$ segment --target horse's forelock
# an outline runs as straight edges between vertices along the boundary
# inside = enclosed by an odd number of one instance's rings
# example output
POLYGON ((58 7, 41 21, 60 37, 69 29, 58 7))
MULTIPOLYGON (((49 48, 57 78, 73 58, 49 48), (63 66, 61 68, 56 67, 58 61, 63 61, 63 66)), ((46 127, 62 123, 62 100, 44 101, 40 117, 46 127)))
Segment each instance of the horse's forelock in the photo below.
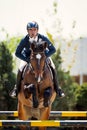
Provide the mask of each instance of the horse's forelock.
POLYGON ((44 50, 44 44, 42 42, 38 42, 40 43, 37 43, 36 47, 39 52, 43 52, 44 50))
POLYGON ((47 44, 45 41, 41 41, 39 42, 35 42, 31 44, 31 50, 35 53, 36 51, 36 53, 40 52, 44 52, 45 48, 46 50, 47 44))

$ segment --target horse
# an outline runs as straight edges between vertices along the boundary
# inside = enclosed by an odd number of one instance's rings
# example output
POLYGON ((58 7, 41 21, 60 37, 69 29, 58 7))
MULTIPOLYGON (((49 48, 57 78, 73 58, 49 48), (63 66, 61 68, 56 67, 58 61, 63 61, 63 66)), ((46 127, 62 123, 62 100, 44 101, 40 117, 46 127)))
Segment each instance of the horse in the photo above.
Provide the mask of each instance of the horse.
MULTIPOLYGON (((31 51, 29 62, 30 63, 26 65, 23 71, 22 77, 23 77, 22 81, 21 82, 21 89, 18 95, 18 118, 21 120, 48 120, 49 118, 52 104, 55 99, 56 95, 56 93, 54 89, 54 86, 52 72, 50 68, 50 67, 47 62, 46 63, 47 58, 45 54, 45 51, 47 47, 47 42, 43 41, 44 42, 34 42, 30 45, 31 51)), ((38 127, 38 130, 46 130, 46 127, 38 127)), ((27 128, 23 126, 22 128, 21 126, 21 130, 26 130, 27 128)), ((32 128, 31 128, 29 129, 34 129, 32 128)))

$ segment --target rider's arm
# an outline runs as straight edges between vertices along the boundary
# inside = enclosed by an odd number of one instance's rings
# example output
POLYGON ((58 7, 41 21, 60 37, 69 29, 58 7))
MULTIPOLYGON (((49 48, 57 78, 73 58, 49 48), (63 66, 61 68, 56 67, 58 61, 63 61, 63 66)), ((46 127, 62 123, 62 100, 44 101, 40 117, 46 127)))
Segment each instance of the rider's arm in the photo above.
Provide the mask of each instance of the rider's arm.
POLYGON ((55 47, 53 45, 48 39, 47 37, 44 37, 43 41, 44 39, 48 44, 48 46, 46 50, 45 51, 46 56, 48 57, 55 53, 56 51, 55 47))
POLYGON ((24 61, 29 62, 29 55, 26 54, 26 44, 29 44, 27 43, 26 43, 25 39, 22 39, 17 48, 15 54, 17 57, 24 61))

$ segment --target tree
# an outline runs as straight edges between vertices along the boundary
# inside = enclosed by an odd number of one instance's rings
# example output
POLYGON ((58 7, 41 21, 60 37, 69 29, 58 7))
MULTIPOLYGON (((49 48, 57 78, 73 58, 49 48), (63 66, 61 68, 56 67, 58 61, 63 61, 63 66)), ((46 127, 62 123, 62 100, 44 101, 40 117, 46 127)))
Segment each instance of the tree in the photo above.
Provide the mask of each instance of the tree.
POLYGON ((59 85, 61 86, 64 91, 66 96, 63 98, 59 98, 57 97, 53 105, 53 110, 72 110, 76 103, 76 100, 75 91, 77 87, 77 84, 72 81, 74 81, 72 77, 70 76, 69 71, 65 72, 62 70, 61 66, 62 60, 60 54, 60 49, 58 49, 55 55, 54 54, 52 58, 56 68, 58 80, 59 81, 59 85))
POLYGON ((80 87, 79 85, 78 88, 76 91, 76 104, 75 109, 77 110, 81 110, 86 111, 87 109, 87 83, 83 83, 80 87))
POLYGON ((16 110, 17 105, 16 103, 17 101, 13 99, 12 100, 10 96, 9 98, 9 93, 12 88, 13 86, 14 88, 15 80, 15 74, 11 71, 13 71, 12 61, 13 63, 12 59, 13 59, 11 54, 9 50, 4 42, 0 42, 0 104, 2 104, 0 108, 0 110, 16 110))

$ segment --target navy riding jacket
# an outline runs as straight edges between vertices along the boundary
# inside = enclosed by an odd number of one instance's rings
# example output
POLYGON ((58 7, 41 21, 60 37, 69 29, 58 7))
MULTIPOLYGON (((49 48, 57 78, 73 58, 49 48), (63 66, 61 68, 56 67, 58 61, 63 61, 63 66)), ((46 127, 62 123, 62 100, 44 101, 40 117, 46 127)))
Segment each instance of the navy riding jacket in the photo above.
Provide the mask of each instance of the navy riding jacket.
MULTIPOLYGON (((31 43, 29 41, 29 35, 26 35, 20 42, 16 50, 15 55, 19 58, 24 61, 29 62, 30 54, 31 54, 30 45, 31 43)), ((56 50, 54 46, 52 44, 48 39, 48 38, 40 34, 38 34, 38 42, 39 40, 42 41, 40 40, 45 41, 48 43, 48 47, 45 51, 46 56, 48 57, 52 55, 52 54, 56 52, 56 50)))

